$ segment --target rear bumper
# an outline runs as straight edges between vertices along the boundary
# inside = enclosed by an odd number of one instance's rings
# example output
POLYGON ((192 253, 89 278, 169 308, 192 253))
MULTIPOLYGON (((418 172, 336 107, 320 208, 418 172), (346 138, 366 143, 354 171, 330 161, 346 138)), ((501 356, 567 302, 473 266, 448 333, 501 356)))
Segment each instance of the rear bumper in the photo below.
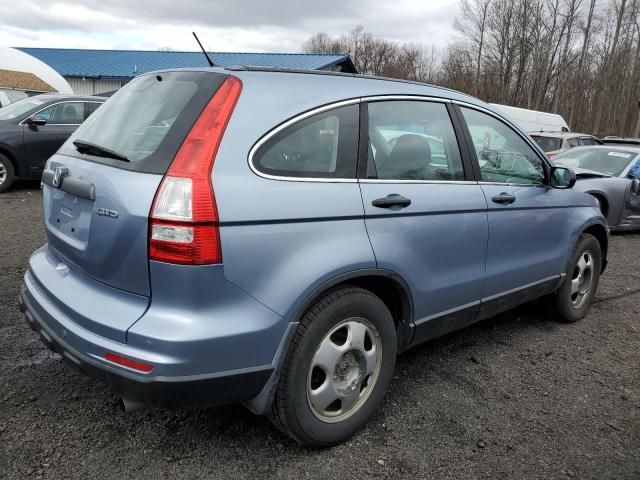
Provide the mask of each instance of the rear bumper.
MULTIPOLYGON (((27 276, 19 295, 19 304, 29 326, 39 334, 44 344, 50 349, 58 353, 69 363, 87 375, 101 380, 113 388, 119 396, 153 407, 164 408, 184 408, 244 402, 258 395, 268 381, 273 371, 271 366, 254 367, 217 373, 185 376, 155 376, 151 374, 138 374, 99 360, 93 355, 84 353, 74 348, 49 325, 57 322, 37 302, 27 286, 29 282, 27 276)), ((68 335, 67 330, 62 328, 62 335, 68 335)))

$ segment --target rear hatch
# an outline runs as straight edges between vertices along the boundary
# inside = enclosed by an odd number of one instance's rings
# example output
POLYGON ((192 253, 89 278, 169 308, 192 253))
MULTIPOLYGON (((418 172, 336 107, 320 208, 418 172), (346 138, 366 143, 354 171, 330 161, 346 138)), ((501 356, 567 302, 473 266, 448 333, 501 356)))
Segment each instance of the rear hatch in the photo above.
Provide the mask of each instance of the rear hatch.
POLYGON ((118 92, 90 117, 49 161, 43 176, 43 201, 45 222, 50 249, 67 265, 101 283, 137 295, 150 296, 148 249, 148 218, 158 186, 194 122, 227 75, 213 71, 174 71, 149 74, 138 77, 118 92))

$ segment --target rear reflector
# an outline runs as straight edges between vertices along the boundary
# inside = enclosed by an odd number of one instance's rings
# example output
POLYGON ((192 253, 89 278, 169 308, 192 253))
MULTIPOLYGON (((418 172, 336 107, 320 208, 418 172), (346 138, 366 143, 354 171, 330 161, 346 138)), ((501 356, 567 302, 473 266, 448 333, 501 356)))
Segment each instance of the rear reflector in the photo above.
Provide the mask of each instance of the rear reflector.
POLYGON ((125 367, 145 373, 150 373, 153 369, 153 365, 149 364, 139 361, 127 358, 111 352, 105 352, 104 358, 108 361, 125 367))
POLYGON ((222 255, 219 236, 217 208, 211 178, 211 174, 216 155, 227 125, 242 89, 242 82, 236 77, 228 76, 216 92, 192 127, 180 148, 157 192, 151 212, 149 239, 149 258, 153 260, 170 263, 200 265, 222 263, 222 255))

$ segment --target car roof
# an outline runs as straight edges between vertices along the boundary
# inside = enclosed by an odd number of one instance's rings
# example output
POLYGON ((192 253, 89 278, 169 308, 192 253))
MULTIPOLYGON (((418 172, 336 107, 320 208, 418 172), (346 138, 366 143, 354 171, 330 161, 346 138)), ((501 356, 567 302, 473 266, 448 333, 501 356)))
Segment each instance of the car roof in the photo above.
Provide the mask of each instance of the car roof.
POLYGON ((591 149, 603 150, 612 151, 617 151, 629 153, 635 153, 637 157, 640 154, 640 147, 628 146, 618 145, 607 144, 603 145, 581 146, 572 148, 563 153, 582 150, 591 149))
POLYGON ((72 100, 104 102, 108 98, 97 96, 86 96, 80 95, 64 94, 48 93, 34 96, 28 98, 35 98, 42 101, 47 102, 68 100, 72 100))
POLYGON ((557 131, 559 132, 547 131, 535 132, 529 132, 529 135, 534 136, 546 137, 561 138, 589 137, 595 137, 594 135, 582 133, 572 132, 565 132, 557 131))
POLYGON ((194 71, 213 72, 236 76, 243 80, 247 79, 271 81, 276 77, 285 78, 287 82, 295 83, 297 87, 304 88, 305 84, 310 88, 324 82, 328 85, 344 87, 333 91, 321 92, 317 91, 309 92, 319 96, 334 96, 336 100, 342 99, 381 95, 418 95, 449 99, 467 103, 481 107, 509 120, 511 119, 500 111, 489 104, 464 93, 443 87, 416 81, 376 76, 331 71, 303 70, 239 65, 224 68, 216 67, 173 68, 146 73, 142 75, 153 75, 164 72, 181 71, 194 71))

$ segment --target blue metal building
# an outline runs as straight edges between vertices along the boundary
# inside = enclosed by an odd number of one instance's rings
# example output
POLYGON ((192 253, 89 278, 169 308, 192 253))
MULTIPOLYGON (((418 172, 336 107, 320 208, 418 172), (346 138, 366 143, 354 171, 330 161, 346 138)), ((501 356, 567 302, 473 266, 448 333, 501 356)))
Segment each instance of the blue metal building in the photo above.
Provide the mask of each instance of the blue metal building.
MULTIPOLYGON (((206 60, 201 52, 164 51, 95 50, 44 48, 16 48, 48 64, 67 80, 76 94, 91 95, 116 90, 139 74, 159 69, 189 67, 207 67, 206 60)), ((237 65, 316 70, 328 70, 355 73, 356 69, 349 55, 286 53, 236 53, 210 52, 209 54, 215 64, 223 67, 237 65)))

